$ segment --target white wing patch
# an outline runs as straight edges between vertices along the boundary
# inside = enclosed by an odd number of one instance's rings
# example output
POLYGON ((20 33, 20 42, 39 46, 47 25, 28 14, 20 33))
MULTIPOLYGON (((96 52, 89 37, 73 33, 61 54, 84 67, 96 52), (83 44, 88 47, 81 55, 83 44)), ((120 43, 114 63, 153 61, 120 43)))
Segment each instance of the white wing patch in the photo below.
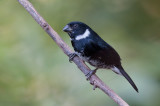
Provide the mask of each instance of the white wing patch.
POLYGON ((115 66, 111 68, 111 70, 120 75, 122 75, 120 71, 117 67, 116 68, 115 66))
POLYGON ((90 35, 90 33, 88 29, 85 29, 87 30, 83 33, 85 34, 79 35, 74 39, 79 40, 84 39, 90 35))

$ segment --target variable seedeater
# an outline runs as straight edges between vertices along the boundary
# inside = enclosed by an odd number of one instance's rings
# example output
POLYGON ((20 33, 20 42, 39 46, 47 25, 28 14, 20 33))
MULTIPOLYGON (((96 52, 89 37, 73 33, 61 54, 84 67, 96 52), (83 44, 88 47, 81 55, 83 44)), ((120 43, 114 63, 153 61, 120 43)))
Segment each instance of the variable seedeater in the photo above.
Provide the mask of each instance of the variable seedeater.
POLYGON ((87 25, 81 22, 69 22, 63 29, 63 31, 67 32, 70 37, 72 45, 75 51, 75 53, 72 53, 70 56, 70 61, 72 61, 72 60, 76 55, 80 57, 83 61, 87 62, 91 65, 95 67, 96 67, 96 69, 91 71, 86 75, 88 79, 94 74, 95 74, 98 69, 110 69, 117 74, 120 75, 124 76, 136 91, 138 92, 138 89, 133 81, 127 73, 126 73, 121 64, 121 60, 119 55, 115 50, 114 48, 113 48, 107 43, 95 32, 87 25))

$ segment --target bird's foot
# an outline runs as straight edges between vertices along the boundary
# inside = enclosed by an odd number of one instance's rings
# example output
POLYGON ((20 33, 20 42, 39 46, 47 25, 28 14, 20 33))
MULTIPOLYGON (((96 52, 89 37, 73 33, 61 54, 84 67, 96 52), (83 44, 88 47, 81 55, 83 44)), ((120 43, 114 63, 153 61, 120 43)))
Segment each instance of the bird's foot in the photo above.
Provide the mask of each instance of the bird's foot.
POLYGON ((87 77, 87 80, 89 80, 93 74, 95 74, 98 68, 94 69, 96 70, 92 70, 88 72, 85 76, 87 77))
POLYGON ((74 57, 78 55, 74 52, 74 53, 69 54, 69 62, 71 63, 72 62, 74 57))

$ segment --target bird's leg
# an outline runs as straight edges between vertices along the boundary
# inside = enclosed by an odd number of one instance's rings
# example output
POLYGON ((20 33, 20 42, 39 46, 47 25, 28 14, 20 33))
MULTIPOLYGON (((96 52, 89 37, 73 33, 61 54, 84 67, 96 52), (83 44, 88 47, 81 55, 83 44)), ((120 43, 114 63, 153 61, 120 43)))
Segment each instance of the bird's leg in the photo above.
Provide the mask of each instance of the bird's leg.
POLYGON ((77 56, 76 52, 69 54, 69 62, 71 63, 72 62, 74 57, 77 56))
POLYGON ((90 71, 85 75, 87 78, 88 81, 92 75, 95 74, 98 69, 98 68, 95 69, 90 71))

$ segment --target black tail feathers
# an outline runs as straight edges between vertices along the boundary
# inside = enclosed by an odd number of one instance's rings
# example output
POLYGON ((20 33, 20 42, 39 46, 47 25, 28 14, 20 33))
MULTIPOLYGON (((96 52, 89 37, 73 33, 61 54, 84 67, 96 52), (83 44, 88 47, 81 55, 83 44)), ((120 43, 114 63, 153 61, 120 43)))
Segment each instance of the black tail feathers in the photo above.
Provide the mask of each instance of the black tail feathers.
POLYGON ((120 67, 117 67, 120 71, 123 76, 125 77, 135 90, 138 92, 138 88, 137 87, 133 81, 130 77, 125 71, 122 66, 118 66, 120 67))

